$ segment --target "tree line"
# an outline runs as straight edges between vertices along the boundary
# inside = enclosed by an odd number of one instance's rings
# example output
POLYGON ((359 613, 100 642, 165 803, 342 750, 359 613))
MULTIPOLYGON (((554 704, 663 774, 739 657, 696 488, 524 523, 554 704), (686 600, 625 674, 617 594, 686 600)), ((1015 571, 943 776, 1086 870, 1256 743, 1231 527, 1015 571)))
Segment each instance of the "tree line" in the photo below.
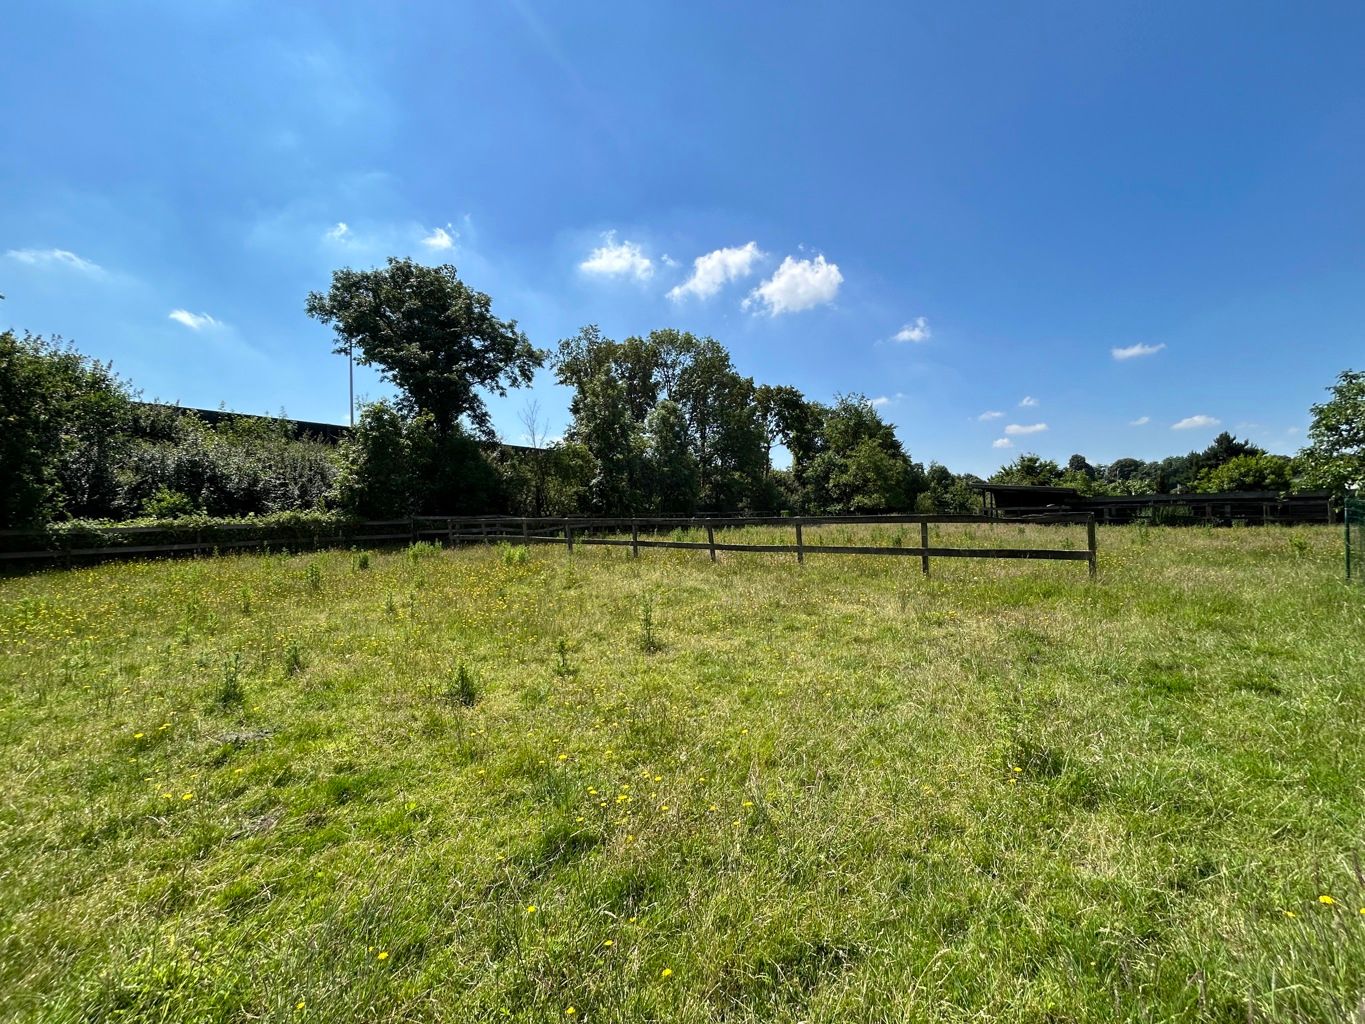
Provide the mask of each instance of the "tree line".
MULTIPOLYGON (((490 297, 462 283, 455 268, 392 258, 383 269, 336 271, 328 291, 309 294, 305 312, 336 331, 335 351, 377 368, 398 396, 364 405, 355 427, 338 445, 295 433, 287 421, 233 416, 212 425, 176 409, 139 403, 131 384, 59 339, 0 333, 0 526, 12 527, 75 519, 123 519, 196 514, 238 516, 327 507, 370 519, 411 514, 666 515, 771 511, 817 514, 974 512, 977 477, 914 460, 872 403, 857 393, 815 402, 791 386, 759 383, 739 372, 720 341, 669 328, 614 341, 591 324, 550 350, 536 349, 514 321, 495 317, 490 297), (526 385, 545 364, 572 394, 565 437, 548 444, 534 404, 523 417, 531 446, 499 445, 484 398, 526 385), (787 466, 773 465, 779 445, 791 456, 787 466)), ((1091 495, 1325 488, 1337 494, 1365 479, 1365 373, 1345 370, 1314 413, 1307 446, 1296 458, 1280 457, 1224 432, 1207 449, 1150 463, 1129 458, 1098 466, 1075 454, 1065 466, 1026 452, 989 477, 992 482, 1070 486, 1091 495)))

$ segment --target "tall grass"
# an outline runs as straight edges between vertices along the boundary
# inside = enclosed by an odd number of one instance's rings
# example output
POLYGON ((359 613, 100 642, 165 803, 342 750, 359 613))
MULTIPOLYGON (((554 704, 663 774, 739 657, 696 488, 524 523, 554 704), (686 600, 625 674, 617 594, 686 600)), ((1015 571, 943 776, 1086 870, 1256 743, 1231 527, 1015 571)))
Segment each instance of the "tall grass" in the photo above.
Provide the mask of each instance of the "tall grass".
MULTIPOLYGON (((372 553, 368 571, 354 571, 351 552, 118 564, 0 579, 0 793, 0 1018, 42 1021, 548 1021, 1347 1021, 1365 995, 1365 882, 1356 859, 1365 840, 1365 600, 1339 580, 1339 535, 1327 529, 1203 530, 1101 530, 1099 582, 1075 564, 939 560, 926 580, 915 559, 723 554, 714 566, 704 552, 536 547, 514 556, 493 547, 372 553)), ((1058 528, 1001 531, 949 531, 963 543, 1061 546, 1058 528)), ((867 528, 837 527, 810 543, 869 543, 867 528)))

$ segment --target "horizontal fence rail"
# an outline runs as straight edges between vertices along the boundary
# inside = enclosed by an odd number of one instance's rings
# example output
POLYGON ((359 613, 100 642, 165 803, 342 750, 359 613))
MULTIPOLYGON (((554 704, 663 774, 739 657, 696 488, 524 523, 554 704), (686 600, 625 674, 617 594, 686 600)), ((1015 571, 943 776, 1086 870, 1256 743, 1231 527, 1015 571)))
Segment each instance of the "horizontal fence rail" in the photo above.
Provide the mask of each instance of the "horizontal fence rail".
POLYGON ((874 555, 919 557, 923 574, 929 574, 930 558, 984 558, 1086 561, 1092 578, 1097 573, 1097 542, 1095 518, 1091 513, 1045 513, 1015 518, 973 515, 912 515, 792 517, 696 517, 604 518, 582 517, 414 517, 416 537, 451 544, 505 542, 532 544, 563 544, 571 553, 575 546, 629 547, 635 557, 645 548, 705 550, 714 562, 718 552, 772 553, 795 554, 799 563, 809 554, 874 555), (931 546, 928 533, 930 524, 978 524, 994 527, 1009 525, 1086 525, 1087 549, 1031 548, 972 548, 931 546), (806 542, 805 529, 833 525, 919 525, 919 546, 832 545, 806 542), (794 530, 794 543, 767 544, 730 542, 715 539, 715 529, 766 526, 794 530), (705 530, 706 541, 642 539, 641 530, 705 530), (595 532, 616 533, 620 536, 597 536, 595 532))
POLYGON ((922 572, 928 575, 931 558, 979 558, 1086 561, 1092 578, 1097 572, 1096 520, 1091 513, 1065 512, 1012 517, 969 515, 890 515, 799 517, 754 516, 680 517, 470 517, 424 516, 354 523, 347 529, 322 529, 263 536, 260 524, 212 524, 193 531, 194 535, 163 544, 137 543, 142 539, 176 532, 172 526, 104 527, 87 531, 106 542, 81 547, 54 543, 54 537, 43 531, 0 531, 7 542, 30 538, 44 545, 40 549, 0 551, 0 561, 26 562, 170 555, 197 555, 229 550, 277 548, 314 549, 427 541, 451 545, 502 542, 563 545, 571 553, 576 546, 627 547, 636 558, 642 549, 674 549, 707 551, 714 562, 721 552, 794 554, 799 564, 809 555, 860 555, 920 558, 922 572), (938 524, 977 524, 994 528, 1011 525, 1086 525, 1086 549, 1062 548, 957 547, 930 544, 929 527, 938 524), (918 545, 812 544, 805 531, 821 526, 889 525, 918 526, 918 545), (792 531, 792 542, 754 543, 716 539, 717 529, 776 528, 792 531), (658 539, 660 531, 704 531, 706 540, 658 539), (241 538, 243 532, 255 532, 257 536, 241 538))

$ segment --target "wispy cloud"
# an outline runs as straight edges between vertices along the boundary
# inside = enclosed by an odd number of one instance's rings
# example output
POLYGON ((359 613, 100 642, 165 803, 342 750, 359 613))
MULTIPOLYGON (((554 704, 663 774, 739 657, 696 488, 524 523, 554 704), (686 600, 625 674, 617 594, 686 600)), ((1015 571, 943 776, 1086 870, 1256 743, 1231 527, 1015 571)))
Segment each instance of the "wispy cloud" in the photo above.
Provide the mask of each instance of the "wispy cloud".
POLYGON ((593 250, 579 266, 583 272, 602 277, 633 277, 639 281, 648 280, 654 273, 653 263, 643 252, 638 244, 628 241, 616 242, 615 231, 608 231, 602 235, 603 244, 593 250))
POLYGON ((1180 430, 1210 427, 1219 425, 1221 421, 1214 417, 1202 414, 1197 414, 1185 418, 1173 424, 1170 429, 1180 430))
POLYGON ((325 232, 324 238, 334 241, 342 241, 348 239, 351 233, 351 230, 346 222, 338 222, 334 227, 325 232))
POLYGON ((743 246, 718 249, 695 259, 693 273, 685 282, 669 290, 668 297, 675 302, 691 295, 704 299, 713 296, 727 283, 751 274, 760 260, 766 256, 753 240, 743 246))
POLYGON ((902 392, 898 392, 891 396, 880 396, 870 399, 870 404, 875 408, 880 408, 891 404, 904 398, 905 394, 902 392))
POLYGON ((216 328, 224 326, 222 322, 207 313, 196 314, 184 309, 176 309, 169 313, 168 318, 196 331, 208 328, 216 328))
POLYGON ((1150 416, 1145 416, 1145 415, 1129 422, 1130 426, 1138 427, 1146 425, 1150 422, 1150 416))
POLYGON ((421 243, 429 249, 436 251, 443 251, 453 249, 455 242, 455 237, 450 230, 451 225, 448 224, 444 227, 434 227, 430 233, 421 238, 421 243))
POLYGON ((54 267, 74 270, 92 276, 102 276, 105 272, 101 266, 70 251, 57 248, 49 249, 11 249, 6 252, 6 257, 30 266, 41 267, 54 267))
POLYGON ((992 447, 998 449, 1006 449, 1014 447, 1013 441, 1006 437, 1002 437, 993 441, 992 447))
POLYGON ((1017 404, 1021 408, 1027 408, 1039 406, 1039 401, 1035 398, 1031 396, 1026 396, 1017 404))
POLYGON ((1111 349, 1112 357, 1119 362, 1135 358, 1153 355, 1166 348, 1165 342, 1154 345, 1149 345, 1138 343, 1125 347, 1115 347, 1111 349))
POLYGON ((1034 434, 1043 432, 1049 429, 1047 423, 1037 423, 1028 425, 1010 424, 1004 428, 1007 435, 1017 436, 1034 434))
POLYGON ((742 303, 742 309, 764 309, 771 316, 802 311, 833 301, 844 279, 837 265, 826 261, 824 255, 817 255, 812 259, 797 259, 787 256, 772 277, 760 284, 742 303))
POLYGON ((906 324, 893 336, 893 340, 899 342, 912 342, 916 343, 926 341, 931 338, 932 334, 926 317, 918 316, 911 322, 906 324))
POLYGON ((1001 411, 989 410, 982 413, 977 417, 978 421, 984 422, 1003 418, 1005 414, 1001 411))

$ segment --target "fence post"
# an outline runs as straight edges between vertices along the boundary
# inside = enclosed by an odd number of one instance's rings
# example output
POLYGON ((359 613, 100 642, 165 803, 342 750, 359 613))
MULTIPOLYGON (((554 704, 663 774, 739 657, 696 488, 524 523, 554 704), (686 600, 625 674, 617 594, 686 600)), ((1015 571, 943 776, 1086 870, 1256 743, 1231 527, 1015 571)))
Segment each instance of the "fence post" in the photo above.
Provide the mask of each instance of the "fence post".
POLYGON ((486 519, 481 518, 480 522, 482 543, 486 546, 488 543, 488 524, 486 519))
POLYGON ((796 518, 795 523, 797 556, 798 564, 803 564, 804 560, 804 550, 802 526, 801 518, 796 518))
POLYGON ((708 544, 710 549, 710 559, 712 563, 716 562, 716 554, 713 527, 708 520, 706 528, 708 544))
POLYGON ((927 520, 921 520, 920 525, 920 536, 922 553, 921 558, 922 574, 927 577, 930 572, 930 564, 928 551, 929 541, 929 532, 927 520))
POLYGON ((1089 575, 1092 580, 1097 576, 1097 528, 1093 515, 1087 523, 1087 542, 1089 575))
POLYGON ((566 544, 568 553, 572 554, 573 550, 573 542, 572 527, 569 518, 565 517, 564 525, 566 544))
POLYGON ((636 519, 632 519, 631 524, 631 545, 632 557, 639 558, 638 533, 638 523, 636 519))

